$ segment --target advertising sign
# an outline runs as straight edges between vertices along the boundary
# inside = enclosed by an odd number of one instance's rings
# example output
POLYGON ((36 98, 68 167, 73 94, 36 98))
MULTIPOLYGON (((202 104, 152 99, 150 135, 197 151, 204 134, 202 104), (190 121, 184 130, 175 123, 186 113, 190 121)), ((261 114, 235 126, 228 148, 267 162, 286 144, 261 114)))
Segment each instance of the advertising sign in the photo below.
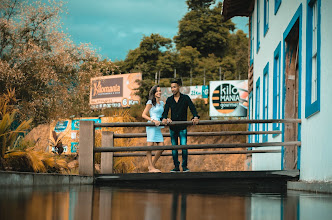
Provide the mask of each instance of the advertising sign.
POLYGON ((131 73, 129 74, 124 74, 108 76, 99 77, 91 78, 90 83, 91 88, 90 89, 90 104, 92 108, 98 108, 121 107, 129 107, 130 105, 139 104, 140 100, 139 96, 135 96, 135 89, 139 86, 136 82, 137 79, 141 80, 142 78, 141 73, 131 73))
MULTIPOLYGON (((187 95, 193 100, 197 99, 198 98, 202 99, 203 98, 207 98, 208 94, 208 86, 204 86, 198 85, 200 86, 183 86, 180 88, 180 92, 187 95)), ((161 101, 162 99, 165 103, 168 97, 173 95, 170 87, 161 87, 161 101)))
POLYGON ((230 116, 239 117, 247 117, 248 99, 248 80, 231 80, 229 81, 210 81, 210 96, 209 100, 210 106, 210 117, 230 116))

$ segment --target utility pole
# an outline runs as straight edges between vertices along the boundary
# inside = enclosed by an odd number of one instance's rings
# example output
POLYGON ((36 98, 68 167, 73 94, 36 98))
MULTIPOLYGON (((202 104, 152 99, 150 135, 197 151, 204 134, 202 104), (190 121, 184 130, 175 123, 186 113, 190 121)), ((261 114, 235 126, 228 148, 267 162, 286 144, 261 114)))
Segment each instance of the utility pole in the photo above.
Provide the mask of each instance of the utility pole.
POLYGON ((190 69, 190 86, 192 86, 192 66, 190 69))
POLYGON ((220 75, 219 79, 221 82, 221 67, 219 67, 219 77, 220 75))
POLYGON ((207 84, 205 83, 206 77, 205 70, 205 66, 204 69, 204 81, 203 85, 207 84))
POLYGON ((160 83, 160 79, 161 71, 159 70, 158 83, 159 85, 160 83))
POLYGON ((155 84, 157 84, 157 71, 155 74, 155 84))

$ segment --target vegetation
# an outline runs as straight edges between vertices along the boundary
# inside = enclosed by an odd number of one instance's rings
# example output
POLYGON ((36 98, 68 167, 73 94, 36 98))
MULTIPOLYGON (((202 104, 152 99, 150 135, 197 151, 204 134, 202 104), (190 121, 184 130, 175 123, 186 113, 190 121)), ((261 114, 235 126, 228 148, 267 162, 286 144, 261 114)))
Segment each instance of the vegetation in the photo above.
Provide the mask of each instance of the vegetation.
POLYGON ((64 4, 60 1, 51 1, 47 4, 37 1, 30 3, 32 1, 4 0, 0 0, 0 95, 10 88, 15 88, 18 101, 18 106, 22 113, 21 117, 26 118, 34 118, 34 124, 48 122, 52 119, 69 115, 78 111, 85 111, 89 108, 88 104, 89 84, 90 77, 110 74, 116 67, 109 61, 100 59, 95 52, 89 48, 89 45, 75 45, 62 30, 60 20, 60 15, 64 4))
MULTIPOLYGON (((227 80, 247 78, 247 66, 248 62, 247 49, 248 39, 245 33, 240 30, 234 33, 235 27, 231 20, 224 22, 221 13, 222 3, 211 0, 187 0, 188 12, 179 22, 178 34, 172 39, 164 37, 157 33, 143 37, 138 47, 129 51, 125 59, 114 63, 107 59, 103 59, 87 44, 75 45, 62 30, 60 19, 60 15, 63 11, 63 3, 59 1, 51 1, 45 4, 43 0, 36 1, 0 0, 0 169, 25 171, 46 172, 59 172, 68 171, 68 166, 64 156, 47 153, 35 150, 35 143, 26 141, 22 138, 33 126, 73 115, 88 116, 97 116, 102 114, 106 116, 121 116, 124 121, 142 120, 141 115, 149 90, 155 83, 155 77, 159 75, 158 84, 163 87, 171 85, 169 79, 173 77, 174 73, 183 80, 183 85, 203 85, 203 74, 207 85, 212 80, 219 80, 221 71, 222 77, 227 80), (89 104, 89 86, 91 77, 140 71, 144 79, 139 82, 138 94, 140 95, 142 104, 134 106, 128 109, 91 110, 89 104)), ((129 158, 116 159, 115 166, 115 172, 125 172, 132 171, 135 166, 129 158)), ((208 105, 204 104, 203 100, 196 100, 195 104, 202 119, 208 119, 208 105)), ((58 153, 61 154, 61 137, 54 136, 53 145, 58 148, 58 153)), ((129 146, 134 143, 121 139, 122 143, 116 142, 116 146, 129 146)), ((96 136, 97 142, 96 146, 100 145, 100 137, 96 136)))
POLYGON ((0 96, 0 152, 1 150, 0 159, 0 169, 22 171, 47 172, 60 172, 68 169, 67 163, 65 159, 57 157, 52 154, 40 151, 35 151, 34 148, 35 143, 26 141, 22 137, 30 128, 32 120, 19 122, 19 117, 15 117, 21 113, 15 108, 16 101, 15 94, 15 90, 12 90, 0 96))
POLYGON ((130 50, 125 60, 115 62, 121 73, 136 72, 142 72, 144 81, 139 84, 145 88, 140 88, 138 93, 144 101, 146 93, 145 86, 154 84, 156 73, 160 76, 159 84, 167 84, 167 81, 174 76, 175 71, 178 77, 182 78, 184 86, 193 85, 203 85, 203 75, 205 74, 205 83, 207 84, 212 80, 220 80, 220 72, 223 79, 229 80, 238 79, 247 79, 248 51, 248 39, 245 33, 241 29, 234 32, 235 26, 231 20, 224 21, 221 14, 222 2, 215 4, 215 0, 187 0, 188 10, 187 14, 179 21, 179 31, 172 41, 157 34, 152 34, 149 36, 144 36, 138 48, 130 50), (190 84, 190 77, 192 79, 190 84))

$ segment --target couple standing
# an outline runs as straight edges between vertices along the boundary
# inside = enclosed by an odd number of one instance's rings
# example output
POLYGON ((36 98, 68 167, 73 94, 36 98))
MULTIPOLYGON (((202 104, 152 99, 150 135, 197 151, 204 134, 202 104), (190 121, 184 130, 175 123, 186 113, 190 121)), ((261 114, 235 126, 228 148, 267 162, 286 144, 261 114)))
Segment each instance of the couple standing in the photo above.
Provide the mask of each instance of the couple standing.
MULTIPOLYGON (((193 103, 189 96, 184 94, 180 93, 181 81, 176 79, 171 81, 171 90, 173 95, 167 98, 165 105, 161 99, 161 88, 157 85, 152 87, 149 93, 149 99, 143 112, 142 117, 155 124, 155 127, 146 127, 147 139, 147 145, 152 146, 155 144, 159 146, 164 145, 164 139, 161 130, 160 124, 170 124, 174 121, 187 121, 187 114, 188 106, 193 116, 192 121, 195 126, 199 121, 199 116, 193 103), (169 109, 171 109, 171 118, 168 118, 169 109)), ((178 145, 178 139, 180 139, 180 145, 187 145, 187 125, 177 125, 175 126, 170 126, 170 136, 172 145, 178 145)), ((149 172, 162 172, 154 167, 162 153, 162 149, 156 153, 153 161, 151 151, 147 152, 148 165, 149 172)), ((182 172, 190 172, 187 166, 188 156, 188 149, 182 149, 182 172)), ((172 150, 172 155, 174 164, 174 168, 170 172, 180 172, 180 163, 178 160, 178 150, 172 150)))

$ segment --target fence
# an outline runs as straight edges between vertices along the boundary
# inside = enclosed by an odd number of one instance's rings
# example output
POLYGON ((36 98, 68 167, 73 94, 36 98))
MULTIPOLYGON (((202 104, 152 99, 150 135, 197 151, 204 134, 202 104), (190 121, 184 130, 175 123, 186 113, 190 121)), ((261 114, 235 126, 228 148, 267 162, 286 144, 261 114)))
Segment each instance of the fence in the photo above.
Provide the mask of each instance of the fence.
MULTIPOLYGON (((286 147, 291 146, 300 146, 302 142, 298 141, 275 142, 253 143, 240 143, 218 144, 179 145, 151 146, 118 147, 114 146, 114 138, 142 138, 146 137, 146 133, 136 133, 118 134, 108 131, 102 131, 102 136, 101 147, 95 148, 95 128, 112 127, 138 127, 155 126, 154 123, 142 122, 95 123, 92 121, 81 121, 80 124, 79 151, 79 174, 81 175, 94 176, 94 153, 101 152, 101 174, 109 174, 113 172, 113 157, 145 156, 145 153, 132 153, 136 151, 143 151, 191 149, 207 149, 226 148, 230 149, 235 148, 245 148, 246 150, 226 151, 203 151, 189 152, 190 155, 224 154, 242 154, 265 153, 280 153, 280 150, 247 150, 248 149, 260 147, 282 146, 286 147), (120 152, 128 152, 126 153, 118 153, 120 152)), ((273 119, 271 120, 218 120, 214 121, 210 120, 200 120, 198 125, 234 124, 272 123, 293 123, 291 124, 301 123, 301 119, 273 119)), ((213 136, 236 135, 251 135, 274 134, 281 134, 281 131, 221 131, 219 132, 188 132, 187 136, 213 136)), ((181 125, 192 125, 191 121, 173 122, 168 126, 181 125)), ((172 154, 163 152, 162 156, 169 156, 172 154)), ((163 133, 164 137, 169 137, 169 133, 163 133)))

